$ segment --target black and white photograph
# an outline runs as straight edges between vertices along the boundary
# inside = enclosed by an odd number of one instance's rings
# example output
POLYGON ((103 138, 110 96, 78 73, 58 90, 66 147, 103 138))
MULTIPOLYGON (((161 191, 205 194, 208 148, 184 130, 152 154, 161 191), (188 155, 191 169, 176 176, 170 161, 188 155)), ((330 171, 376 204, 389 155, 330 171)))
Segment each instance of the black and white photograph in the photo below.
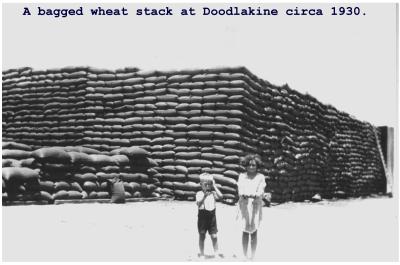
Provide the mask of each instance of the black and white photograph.
POLYGON ((3 1, 2 9, 2 262, 399 262, 398 133, 398 81, 399 3, 366 3, 217 2, 153 2, 137 1, 109 2, 3 1))

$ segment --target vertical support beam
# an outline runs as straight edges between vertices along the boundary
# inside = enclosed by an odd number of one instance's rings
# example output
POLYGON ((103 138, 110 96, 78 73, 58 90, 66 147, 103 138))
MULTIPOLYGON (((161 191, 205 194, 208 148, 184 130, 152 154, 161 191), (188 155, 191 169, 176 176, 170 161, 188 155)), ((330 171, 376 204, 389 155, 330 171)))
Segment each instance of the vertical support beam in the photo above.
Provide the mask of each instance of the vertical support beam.
MULTIPOLYGON (((390 150, 393 150, 393 135, 392 133, 392 140, 389 139, 389 128, 387 127, 383 127, 382 133, 385 134, 386 142, 386 146, 383 148, 387 150, 386 151, 384 155, 381 144, 379 140, 377 132, 377 128, 371 125, 373 131, 375 136, 377 146, 381 160, 384 171, 384 172, 386 179, 386 193, 390 195, 392 195, 393 182, 393 174, 390 174, 394 171, 393 170, 389 171, 389 166, 388 168, 389 162, 389 155, 390 151, 392 154, 391 158, 393 161, 393 151, 392 152, 390 150), (387 158, 385 162, 385 154, 387 158)), ((393 162, 390 164, 393 165, 393 162)))
POLYGON ((386 144, 387 142, 386 150, 386 154, 387 162, 386 160, 387 175, 388 179, 387 180, 387 191, 388 195, 393 193, 394 181, 394 134, 394 128, 392 127, 387 127, 387 139, 386 144))

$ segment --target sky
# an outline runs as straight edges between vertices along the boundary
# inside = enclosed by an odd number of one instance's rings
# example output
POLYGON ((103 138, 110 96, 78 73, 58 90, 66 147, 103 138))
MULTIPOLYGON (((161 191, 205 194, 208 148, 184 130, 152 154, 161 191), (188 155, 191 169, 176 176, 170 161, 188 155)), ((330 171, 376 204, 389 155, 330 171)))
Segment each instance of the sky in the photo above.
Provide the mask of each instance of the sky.
MULTIPOLYGON (((377 126, 386 125, 396 128, 398 119, 397 64, 397 28, 395 4, 353 4, 349 6, 360 8, 360 15, 332 16, 332 4, 281 4, 265 3, 243 4, 189 4, 146 4, 142 3, 120 4, 54 4, 48 3, 12 4, 3 4, 2 27, 2 68, 6 69, 27 66, 37 69, 44 69, 68 66, 89 66, 112 69, 134 66, 144 70, 161 70, 245 66, 258 77, 277 85, 287 84, 298 92, 310 94, 325 104, 330 104, 360 120, 369 122, 377 126), (278 16, 203 16, 201 10, 205 7, 226 9, 230 6, 277 9, 278 16), (84 16, 53 17, 55 16, 37 16, 38 7, 46 9, 67 8, 74 9, 83 6, 84 16), (174 16, 137 16, 135 11, 139 8, 164 8, 168 6, 174 10, 174 16), (90 16, 90 9, 99 7, 116 9, 127 8, 128 16, 90 16), (285 10, 298 9, 321 9, 323 16, 287 16, 285 10), (180 16, 179 10, 192 7, 196 10, 196 16, 180 16), (28 7, 32 16, 23 16, 24 7, 28 7)), ((337 8, 346 4, 337 4, 337 8)))

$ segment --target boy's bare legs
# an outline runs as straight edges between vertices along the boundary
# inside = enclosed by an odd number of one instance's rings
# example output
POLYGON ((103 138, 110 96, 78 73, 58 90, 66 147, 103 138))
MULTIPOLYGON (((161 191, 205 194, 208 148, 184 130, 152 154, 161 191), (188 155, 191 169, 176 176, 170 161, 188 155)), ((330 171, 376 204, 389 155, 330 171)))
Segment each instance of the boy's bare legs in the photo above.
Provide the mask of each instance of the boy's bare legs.
POLYGON ((204 256, 204 245, 206 234, 204 233, 199 233, 199 242, 200 256, 204 256))
POLYGON ((211 236, 210 234, 213 246, 215 257, 219 257, 219 252, 218 245, 217 234, 211 234, 211 236))
POLYGON ((251 234, 251 255, 250 259, 253 259, 254 258, 257 246, 257 231, 256 231, 251 234))
POLYGON ((248 248, 249 238, 249 233, 243 232, 242 235, 242 244, 244 257, 247 257, 248 248))

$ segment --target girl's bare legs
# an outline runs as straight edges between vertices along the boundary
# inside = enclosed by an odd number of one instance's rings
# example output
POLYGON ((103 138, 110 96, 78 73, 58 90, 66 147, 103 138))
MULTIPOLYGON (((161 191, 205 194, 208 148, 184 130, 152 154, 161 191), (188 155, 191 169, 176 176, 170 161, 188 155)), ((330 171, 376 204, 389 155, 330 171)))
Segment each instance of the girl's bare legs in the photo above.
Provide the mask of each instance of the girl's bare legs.
POLYGON ((255 254, 257 246, 257 231, 256 231, 251 234, 251 255, 250 259, 254 259, 255 254))
POLYGON ((249 233, 243 232, 242 237, 242 241, 243 253, 246 258, 247 256, 248 249, 249 237, 249 233))

